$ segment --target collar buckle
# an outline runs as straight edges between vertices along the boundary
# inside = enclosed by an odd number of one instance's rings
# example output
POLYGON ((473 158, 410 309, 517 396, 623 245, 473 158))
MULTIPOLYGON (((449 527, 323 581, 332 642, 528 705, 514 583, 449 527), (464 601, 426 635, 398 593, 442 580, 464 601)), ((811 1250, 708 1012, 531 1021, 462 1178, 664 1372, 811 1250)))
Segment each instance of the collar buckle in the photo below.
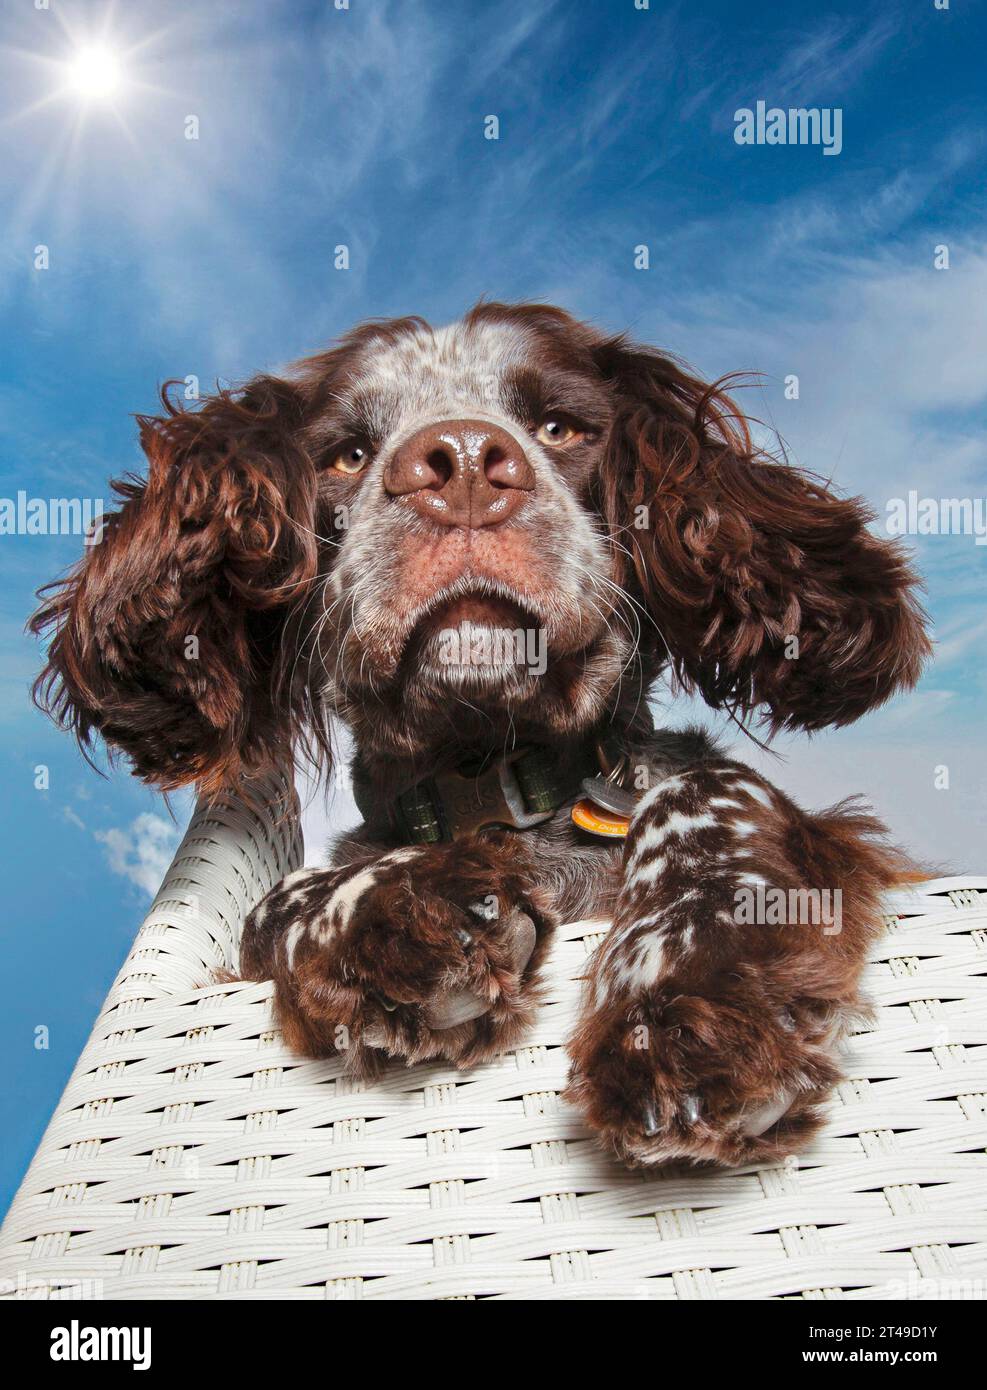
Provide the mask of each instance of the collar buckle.
POLYGON ((526 830, 550 820, 557 810, 557 805, 547 809, 529 810, 516 765, 533 754, 531 749, 521 748, 493 761, 478 771, 452 770, 438 774, 413 789, 413 799, 407 794, 398 800, 410 838, 420 843, 459 839, 486 827, 501 826, 518 830, 526 830), (427 792, 430 814, 422 815, 422 791, 427 792))
POLYGON ((551 819, 555 809, 528 812, 515 766, 530 750, 518 749, 495 761, 479 773, 464 773, 457 769, 434 777, 449 838, 455 839, 489 826, 501 825, 520 830, 525 830, 551 819))

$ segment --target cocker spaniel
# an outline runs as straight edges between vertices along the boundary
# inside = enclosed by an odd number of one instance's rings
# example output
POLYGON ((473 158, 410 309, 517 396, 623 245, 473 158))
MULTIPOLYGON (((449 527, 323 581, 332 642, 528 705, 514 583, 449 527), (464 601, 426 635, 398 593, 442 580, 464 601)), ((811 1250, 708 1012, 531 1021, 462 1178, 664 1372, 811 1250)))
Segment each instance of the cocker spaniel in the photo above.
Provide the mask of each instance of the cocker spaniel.
POLYGON ((364 824, 336 841, 330 867, 295 872, 255 907, 243 931, 243 976, 274 979, 279 1020, 290 1047, 313 1057, 342 1052, 356 1070, 441 1056, 466 1066, 520 1041, 538 1005, 540 971, 556 921, 606 913, 614 925, 590 964, 572 1040, 570 1093, 604 1142, 628 1162, 762 1160, 790 1152, 814 1129, 821 1099, 838 1077, 838 1041, 862 1010, 858 978, 880 923, 880 892, 916 873, 874 818, 851 801, 813 815, 698 731, 655 730, 646 697, 662 671, 733 716, 762 715, 771 730, 845 725, 915 682, 929 648, 914 575, 900 550, 868 532, 865 505, 760 452, 728 397, 662 353, 594 330, 554 307, 484 303, 441 331, 416 318, 368 323, 282 377, 262 375, 197 407, 139 419, 149 475, 116 484, 122 504, 76 571, 44 592, 33 630, 53 634, 37 698, 87 746, 96 732, 128 755, 140 777, 161 787, 240 785, 303 747, 329 758, 329 716, 345 720, 354 736, 353 786, 364 824))

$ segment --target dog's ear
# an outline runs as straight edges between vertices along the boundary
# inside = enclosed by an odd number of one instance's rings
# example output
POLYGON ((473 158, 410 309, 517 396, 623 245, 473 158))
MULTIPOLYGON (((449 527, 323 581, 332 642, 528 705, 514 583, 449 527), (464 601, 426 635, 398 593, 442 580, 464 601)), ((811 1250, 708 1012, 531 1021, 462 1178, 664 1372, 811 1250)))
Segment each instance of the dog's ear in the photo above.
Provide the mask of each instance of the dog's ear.
POLYGON ((611 529, 628 583, 634 584, 660 632, 673 668, 686 689, 698 691, 711 706, 765 714, 772 728, 815 729, 848 723, 916 681, 930 649, 915 576, 900 548, 866 530, 872 516, 860 498, 841 499, 823 482, 769 458, 752 446, 748 425, 722 390, 696 380, 669 357, 618 338, 597 345, 596 362, 615 394, 616 414, 596 486, 596 503, 611 529))
POLYGON ((207 791, 285 758, 302 719, 305 697, 295 686, 291 646, 284 641, 286 620, 301 609, 316 573, 315 470, 297 438, 303 408, 297 388, 276 378, 258 377, 239 393, 221 392, 194 411, 178 410, 163 392, 166 414, 138 419, 149 471, 146 481, 131 477, 112 484, 122 507, 102 518, 96 541, 69 576, 44 589, 30 628, 37 634, 52 633, 46 665, 35 686, 35 700, 88 749, 96 732, 128 755, 141 779, 169 790, 194 781, 207 791))

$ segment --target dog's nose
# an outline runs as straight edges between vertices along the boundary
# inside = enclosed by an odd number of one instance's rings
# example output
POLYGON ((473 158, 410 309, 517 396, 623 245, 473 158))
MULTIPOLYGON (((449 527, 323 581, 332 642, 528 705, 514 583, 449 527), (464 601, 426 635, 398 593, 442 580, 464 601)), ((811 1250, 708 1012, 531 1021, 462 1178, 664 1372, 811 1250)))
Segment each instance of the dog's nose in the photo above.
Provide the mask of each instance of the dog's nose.
POLYGON ((535 475, 520 444, 507 431, 487 422, 467 419, 439 422, 422 429, 400 446, 385 469, 383 481, 386 492, 440 524, 473 529, 500 524, 516 513, 535 484, 535 475))

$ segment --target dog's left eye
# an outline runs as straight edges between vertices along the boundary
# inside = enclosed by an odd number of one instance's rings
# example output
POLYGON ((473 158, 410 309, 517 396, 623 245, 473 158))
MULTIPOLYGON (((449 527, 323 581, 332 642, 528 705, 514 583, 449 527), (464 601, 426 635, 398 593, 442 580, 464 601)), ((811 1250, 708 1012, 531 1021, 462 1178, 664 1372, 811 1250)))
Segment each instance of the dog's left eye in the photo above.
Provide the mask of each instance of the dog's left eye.
POLYGON ((348 442, 332 456, 331 468, 335 471, 351 476, 361 473, 371 460, 371 451, 362 444, 357 442, 348 442))
POLYGON ((565 419, 557 416, 549 416, 544 419, 535 432, 535 437, 539 443, 549 446, 559 447, 570 443, 580 435, 581 431, 565 419))

